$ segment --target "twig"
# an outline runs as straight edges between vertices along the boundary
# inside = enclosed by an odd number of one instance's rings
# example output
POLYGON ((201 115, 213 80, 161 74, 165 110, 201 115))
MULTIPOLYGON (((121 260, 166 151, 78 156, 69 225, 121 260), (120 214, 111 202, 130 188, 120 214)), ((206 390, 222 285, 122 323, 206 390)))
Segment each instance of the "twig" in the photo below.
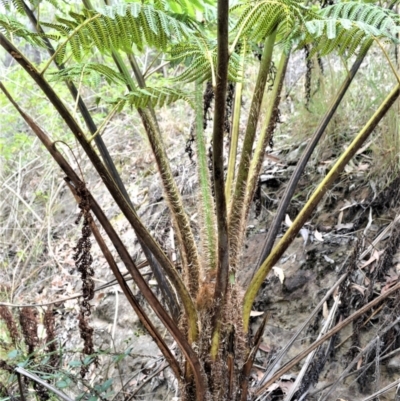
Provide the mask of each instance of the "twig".
POLYGON ((18 373, 25 376, 38 383, 45 387, 51 391, 59 397, 66 401, 75 401, 69 397, 63 392, 59 390, 42 379, 36 375, 28 371, 21 367, 16 367, 15 370, 18 373))
MULTIPOLYGON (((291 389, 287 395, 284 401, 290 401, 295 393, 299 387, 304 376, 313 359, 317 349, 316 349, 310 353, 307 358, 291 389)), ((336 314, 336 313, 340 298, 338 295, 335 300, 334 304, 325 323, 320 332, 318 339, 319 339, 326 333, 330 326, 336 314)))
POLYGON ((135 396, 144 386, 146 384, 153 378, 167 367, 169 365, 166 363, 165 362, 162 366, 151 375, 142 382, 140 386, 136 389, 135 390, 126 401, 131 401, 135 396))
POLYGON ((21 379, 21 375, 17 372, 18 385, 19 387, 21 401, 26 401, 24 393, 24 387, 21 379))
MULTIPOLYGON (((46 303, 34 304, 16 304, 12 303, 0 302, 0 306, 4 306, 16 308, 25 307, 42 307, 60 303, 65 302, 69 300, 76 299, 82 296, 82 294, 78 294, 69 297, 57 299, 46 303)), ((114 285, 118 284, 117 279, 114 279, 109 282, 95 289, 94 292, 98 292, 114 285)), ((128 272, 122 275, 126 281, 132 280, 132 277, 126 277, 130 274, 128 272)), ((148 262, 146 261, 138 266, 139 269, 147 266, 148 262)), ((144 276, 148 275, 153 274, 152 272, 141 274, 144 276)))
POLYGON ((117 323, 118 317, 118 312, 119 300, 118 291, 119 290, 115 289, 115 309, 113 325, 111 335, 112 341, 114 341, 115 335, 115 331, 117 323))
POLYGON ((43 220, 31 207, 22 197, 20 194, 19 194, 12 188, 7 184, 5 183, 3 183, 4 188, 5 187, 15 195, 28 209, 37 220, 41 223, 43 223, 43 220))
POLYGON ((395 381, 386 386, 370 396, 362 400, 363 401, 369 401, 373 400, 377 397, 393 388, 394 387, 400 384, 400 379, 399 379, 395 381))

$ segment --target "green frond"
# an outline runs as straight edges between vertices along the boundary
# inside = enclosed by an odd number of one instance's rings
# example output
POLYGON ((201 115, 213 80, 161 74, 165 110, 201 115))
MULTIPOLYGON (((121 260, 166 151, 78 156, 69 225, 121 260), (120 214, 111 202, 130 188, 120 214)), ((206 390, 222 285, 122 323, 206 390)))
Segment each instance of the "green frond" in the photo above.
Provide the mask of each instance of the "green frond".
POLYGON ((5 9, 9 11, 11 9, 12 5, 19 13, 24 14, 25 14, 24 4, 23 0, 0 0, 0 5, 4 7, 5 9))
POLYGON ((8 15, 0 14, 0 32, 1 32, 8 37, 11 38, 15 36, 22 38, 24 38, 27 42, 40 47, 45 47, 42 37, 46 36, 52 39, 57 39, 59 35, 42 35, 35 32, 32 32, 27 29, 24 24, 22 24, 13 17, 14 16, 8 15))
POLYGON ((299 0, 265 0, 257 2, 243 2, 231 8, 231 13, 239 13, 239 17, 236 24, 233 29, 239 36, 237 40, 241 37, 246 36, 251 40, 262 41, 276 29, 281 23, 288 34, 291 31, 296 20, 302 20, 302 14, 306 9, 299 0))
POLYGON ((82 76, 85 79, 89 82, 101 83, 101 77, 105 78, 110 85, 111 83, 118 84, 124 84, 126 83, 122 74, 105 65, 94 63, 88 63, 86 64, 75 64, 71 67, 67 67, 57 72, 49 74, 50 76, 50 81, 71 80, 80 80, 82 76))
POLYGON ((176 88, 158 87, 147 87, 144 89, 137 88, 123 97, 117 99, 112 103, 119 104, 119 111, 123 109, 126 106, 131 106, 137 108, 145 108, 150 105, 154 107, 163 107, 179 100, 183 100, 188 103, 193 107, 194 102, 192 96, 185 92, 176 88))
MULTIPOLYGON (((170 54, 171 54, 170 61, 179 62, 187 66, 182 73, 174 78, 175 81, 186 82, 191 82, 198 81, 201 83, 207 80, 212 80, 213 75, 215 76, 215 70, 213 74, 213 69, 217 64, 217 50, 215 42, 207 41, 203 38, 197 38, 192 42, 183 42, 178 44, 172 48, 170 54)), ((230 57, 228 68, 228 79, 235 82, 242 79, 242 75, 240 65, 240 56, 236 53, 232 53, 230 57)))
POLYGON ((55 30, 59 32, 64 36, 68 34, 68 30, 64 25, 51 23, 45 22, 41 22, 41 26, 50 28, 55 30))
POLYGON ((77 58, 95 46, 102 52, 110 52, 114 50, 121 50, 131 52, 134 44, 140 51, 146 45, 165 50, 173 41, 181 41, 188 35, 189 31, 185 25, 164 12, 148 4, 134 3, 129 3, 112 6, 106 6, 95 11, 85 9, 82 13, 70 12, 68 18, 57 18, 57 24, 46 24, 47 27, 52 28, 68 38, 63 44, 71 50, 73 57, 77 58))
POLYGON ((340 54, 350 58, 358 49, 363 49, 373 38, 383 38, 394 42, 398 42, 396 35, 399 30, 399 19, 398 15, 389 10, 378 7, 372 4, 354 2, 340 3, 321 9, 316 19, 308 21, 304 25, 306 30, 305 39, 301 42, 300 47, 307 43, 311 43, 313 47, 310 56, 316 54, 325 55, 337 49, 340 54))
MULTIPOLYGON (((24 0, 0 0, 0 6, 2 6, 8 11, 12 10, 12 6, 18 13, 26 15, 25 9, 24 0)), ((26 0, 25 3, 26 4, 32 9, 37 9, 41 2, 45 1, 50 4, 54 6, 57 10, 61 11, 58 0, 29 0, 31 1, 26 0)))
POLYGON ((62 64, 63 63, 66 52, 66 47, 62 45, 58 45, 56 49, 56 55, 57 53, 56 60, 58 64, 62 64))

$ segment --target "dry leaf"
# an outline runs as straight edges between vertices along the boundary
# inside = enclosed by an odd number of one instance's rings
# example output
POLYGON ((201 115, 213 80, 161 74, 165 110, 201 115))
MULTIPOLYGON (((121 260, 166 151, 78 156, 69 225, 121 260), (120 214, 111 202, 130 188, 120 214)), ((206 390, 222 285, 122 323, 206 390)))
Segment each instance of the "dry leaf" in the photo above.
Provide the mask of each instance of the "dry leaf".
POLYGON ((250 316, 251 317, 256 317, 260 316, 264 314, 264 312, 256 311, 251 311, 250 316))
POLYGON ((356 156, 357 155, 364 153, 371 145, 373 141, 372 140, 368 142, 356 152, 356 156))
POLYGON ((306 245, 308 240, 309 234, 309 233, 308 229, 303 227, 303 228, 300 229, 300 233, 302 236, 304 241, 304 245, 306 245))
POLYGON ((266 154, 268 155, 264 155, 266 156, 264 157, 272 161, 273 162, 277 163, 281 163, 281 159, 277 157, 270 154, 266 154))
POLYGON ((361 171, 365 171, 369 169, 370 168, 370 164, 366 163, 360 163, 357 168, 357 170, 361 171))
POLYGON ((328 319, 329 315, 329 310, 326 300, 323 305, 323 316, 325 320, 328 319))
POLYGON ((357 290, 358 290, 363 296, 366 290, 366 288, 361 286, 357 284, 353 284, 349 287, 352 288, 353 288, 357 290))
POLYGON ((398 275, 393 275, 395 276, 389 276, 386 280, 386 285, 382 288, 381 293, 382 294, 389 290, 392 286, 398 283, 398 275))
POLYGON ((279 279, 282 284, 284 283, 285 277, 283 269, 275 266, 273 268, 275 274, 279 279))
POLYGON ((380 256, 383 252, 384 251, 380 251, 374 250, 373 254, 371 256, 365 263, 360 266, 360 269, 362 269, 366 267, 372 263, 372 262, 377 261, 379 260, 380 256))
POLYGON ((348 223, 344 224, 340 223, 335 226, 336 230, 341 231, 339 230, 346 229, 351 229, 355 226, 354 225, 353 223, 348 223))
POLYGON ((292 222, 288 214, 286 214, 285 217, 285 223, 287 227, 290 227, 292 224, 292 222))
POLYGON ((338 217, 338 221, 337 225, 340 225, 342 221, 343 217, 343 211, 341 210, 338 217))
POLYGON ((318 230, 315 230, 313 234, 314 234, 315 239, 321 242, 324 242, 322 235, 318 230))
POLYGON ((271 347, 266 344, 262 342, 261 342, 259 346, 259 350, 260 350, 264 352, 269 353, 271 351, 271 347))
POLYGON ((339 210, 342 211, 348 208, 355 206, 356 206, 359 204, 356 202, 351 203, 348 201, 347 200, 345 206, 344 206, 339 210))

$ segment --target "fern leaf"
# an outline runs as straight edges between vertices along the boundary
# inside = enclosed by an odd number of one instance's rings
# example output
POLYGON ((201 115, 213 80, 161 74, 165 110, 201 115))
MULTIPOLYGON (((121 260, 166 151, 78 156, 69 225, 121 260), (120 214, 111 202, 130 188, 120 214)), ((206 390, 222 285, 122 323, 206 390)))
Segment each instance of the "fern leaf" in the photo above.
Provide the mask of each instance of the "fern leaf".
POLYGON ((134 44, 140 49, 147 45, 162 49, 166 49, 174 40, 179 41, 188 36, 190 31, 183 23, 149 4, 134 3, 120 4, 116 6, 107 6, 100 8, 95 11, 85 10, 81 13, 70 12, 68 18, 59 17, 56 25, 46 24, 50 27, 68 38, 65 45, 71 48, 73 57, 78 57, 95 46, 103 53, 121 49, 125 51, 131 51, 134 44))
POLYGON ((372 4, 354 2, 339 3, 325 8, 320 11, 316 19, 305 22, 306 33, 305 38, 300 44, 301 47, 310 42, 313 46, 310 57, 317 53, 325 55, 337 49, 341 55, 352 56, 359 49, 365 48, 365 46, 372 38, 384 38, 394 42, 398 42, 396 35, 399 29, 399 18, 396 14, 389 10, 378 7, 372 4))
POLYGON ((231 13, 240 12, 240 16, 233 30, 237 31, 238 35, 247 37, 252 40, 261 41, 271 34, 281 23, 285 28, 286 33, 290 32, 296 20, 300 19, 302 13, 305 8, 300 1, 294 0, 264 0, 257 2, 243 2, 231 8, 231 13))
POLYGON ((98 64, 94 63, 88 63, 84 64, 74 64, 73 66, 64 68, 64 69, 54 73, 50 74, 52 81, 69 80, 79 79, 82 77, 90 81, 94 81, 100 83, 100 78, 104 77, 109 84, 113 83, 116 84, 126 83, 122 74, 105 65, 98 64))
POLYGON ((57 39, 59 35, 45 35, 34 32, 29 31, 25 26, 18 21, 12 16, 8 15, 0 14, 0 31, 10 38, 13 36, 24 38, 28 42, 34 45, 41 47, 46 47, 43 41, 43 37, 46 36, 52 39, 57 39))
POLYGON ((144 89, 137 88, 128 94, 113 101, 116 104, 121 103, 121 108, 128 105, 137 108, 144 108, 150 105, 161 107, 168 105, 179 100, 183 100, 193 106, 193 98, 185 92, 181 90, 164 87, 147 87, 144 89))

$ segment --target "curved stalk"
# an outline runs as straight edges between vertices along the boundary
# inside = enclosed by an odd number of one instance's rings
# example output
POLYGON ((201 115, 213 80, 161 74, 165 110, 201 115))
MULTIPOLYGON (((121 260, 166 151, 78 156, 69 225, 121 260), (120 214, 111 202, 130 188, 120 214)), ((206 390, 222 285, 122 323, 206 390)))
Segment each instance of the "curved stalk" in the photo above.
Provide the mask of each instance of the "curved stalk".
POLYGON ((223 148, 223 142, 225 119, 226 96, 228 73, 229 54, 228 45, 228 36, 229 0, 218 0, 217 6, 218 14, 217 49, 217 68, 215 94, 214 125, 213 128, 213 173, 215 193, 216 212, 218 236, 218 266, 214 297, 214 312, 212 324, 211 356, 214 360, 217 356, 219 345, 220 320, 222 316, 222 311, 225 301, 226 294, 228 286, 229 262, 229 245, 226 202, 224 187, 224 171, 223 148))
POLYGON ((276 31, 266 39, 256 83, 249 114, 243 146, 240 162, 237 171, 237 178, 233 197, 230 205, 229 222, 229 236, 231 241, 230 248, 231 265, 234 269, 237 263, 240 251, 238 242, 239 238, 242 211, 252 151, 254 141, 262 102, 271 62, 276 35, 276 31))
MULTIPOLYGON (((234 179, 236 162, 238 143, 240 120, 243 85, 243 80, 236 83, 235 94, 233 117, 232 128, 232 132, 231 136, 229 157, 226 181, 225 186, 225 190, 226 202, 229 206, 230 201, 233 181, 234 179)), ((242 57, 241 70, 242 74, 244 73, 245 59, 247 43, 244 39, 242 46, 242 57)))
POLYGON ((79 126, 73 118, 63 103, 45 79, 39 73, 35 68, 1 32, 0 34, 0 45, 16 60, 38 85, 58 112, 60 116, 65 122, 80 144, 89 158, 102 179, 107 188, 124 215, 135 230, 138 236, 148 247, 154 256, 158 261, 170 279, 181 299, 185 309, 188 320, 189 330, 189 341, 196 341, 198 333, 197 321, 197 312, 189 293, 174 266, 140 220, 135 211, 120 191, 114 181, 97 154, 88 142, 79 126))
POLYGON ((365 56, 365 53, 357 57, 349 73, 332 103, 320 122, 307 146, 302 155, 291 177, 279 204, 278 209, 270 226, 257 264, 257 268, 263 263, 270 253, 284 217, 288 206, 303 172, 315 148, 336 111, 363 61, 365 56))
POLYGON ((248 331, 251 308, 258 291, 267 275, 286 250, 307 220, 308 220, 316 206, 339 175, 343 170, 345 166, 358 150, 390 108, 399 95, 400 91, 400 87, 398 84, 382 103, 379 108, 337 161, 327 175, 318 186, 285 234, 261 266, 253 278, 246 292, 243 303, 243 320, 245 333, 248 331))

